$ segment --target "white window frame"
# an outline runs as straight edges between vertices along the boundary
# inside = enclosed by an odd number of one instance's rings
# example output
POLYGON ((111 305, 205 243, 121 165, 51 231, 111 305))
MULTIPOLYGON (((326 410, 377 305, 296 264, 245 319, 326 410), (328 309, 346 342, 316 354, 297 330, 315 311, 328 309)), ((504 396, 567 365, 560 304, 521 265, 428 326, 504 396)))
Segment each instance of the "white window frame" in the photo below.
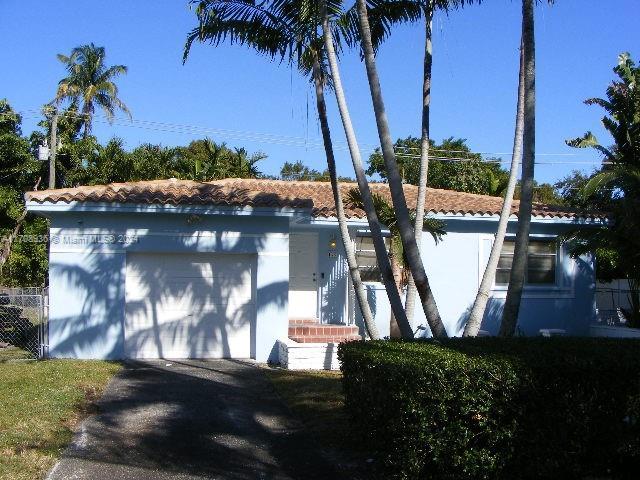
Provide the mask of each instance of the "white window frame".
MULTIPOLYGON (((574 277, 576 264, 567 257, 565 244, 559 242, 556 248, 556 275, 555 284, 524 284, 523 298, 559 298, 570 299, 575 298, 574 281, 574 277), (566 273, 569 278, 564 278, 566 273)), ((495 234, 479 234, 478 263, 478 287, 482 279, 491 248, 495 239, 495 234)), ((491 296, 495 298, 505 298, 509 286, 505 284, 495 284, 495 276, 491 291, 491 296)), ((543 240, 550 241, 557 239, 558 235, 554 234, 530 234, 530 240, 543 240)), ((515 235, 511 234, 505 237, 505 240, 515 240, 515 235)))
MULTIPOLYGON (((356 261, 358 264, 358 268, 361 273, 363 269, 358 261, 359 257, 359 252, 363 250, 358 249, 358 238, 367 237, 372 238, 371 231, 356 231, 352 238, 352 239, 356 261)), ((363 284, 368 285, 378 286, 383 285, 381 277, 377 281, 369 280, 363 280, 363 284)), ((388 233, 383 232, 382 234, 388 251, 389 246, 387 243, 390 237, 388 233)), ((369 251, 374 253, 374 259, 375 257, 375 250, 373 249, 369 251)), ((377 265, 377 257, 376 259, 376 267, 379 272, 379 268, 377 265)))
MULTIPOLYGON (((554 281, 547 283, 528 283, 529 271, 529 266, 527 261, 527 268, 525 272, 525 287, 530 288, 542 288, 546 289, 558 287, 559 274, 559 270, 558 266, 560 257, 560 248, 556 237, 539 238, 531 236, 529 241, 529 245, 534 242, 554 243, 554 253, 543 255, 554 258, 554 281)), ((496 282, 498 270, 494 278, 494 287, 508 287, 508 283, 498 283, 496 282)), ((515 244, 515 236, 509 236, 504 239, 505 243, 509 242, 515 244)), ((527 256, 531 257, 531 252, 528 250, 527 256)))

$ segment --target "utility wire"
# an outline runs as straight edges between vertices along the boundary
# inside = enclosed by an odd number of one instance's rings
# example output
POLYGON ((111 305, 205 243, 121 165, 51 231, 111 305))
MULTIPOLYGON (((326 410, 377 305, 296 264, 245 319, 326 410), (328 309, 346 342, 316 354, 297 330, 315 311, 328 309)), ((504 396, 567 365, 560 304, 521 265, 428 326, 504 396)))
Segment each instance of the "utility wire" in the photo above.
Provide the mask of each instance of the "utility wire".
MULTIPOLYGON (((131 127, 154 131, 188 134, 193 135, 215 135, 233 139, 259 143, 296 147, 315 148, 319 149, 325 147, 321 141, 310 141, 305 138, 273 134, 212 128, 185 124, 175 124, 164 122, 144 120, 132 120, 128 123, 118 119, 110 121, 106 116, 98 115, 92 115, 92 121, 98 123, 126 127, 131 127)), ((510 160, 490 158, 479 158, 430 156, 431 160, 454 162, 476 162, 500 164, 508 164, 510 160)), ((535 161, 539 165, 604 165, 613 163, 594 160, 562 161, 552 160, 543 162, 535 161)), ((24 118, 34 119, 42 117, 42 111, 38 109, 25 109, 20 111, 0 113, 0 116, 12 116, 19 115, 24 118)), ((505 155, 509 156, 513 154, 506 152, 471 152, 462 150, 430 149, 431 152, 450 153, 462 153, 469 156, 492 155, 505 155)), ((419 147, 413 147, 402 146, 396 148, 396 154, 401 157, 420 159, 419 155, 404 152, 408 150, 420 150, 419 147)), ((572 153, 538 153, 535 157, 573 157, 577 155, 572 153)), ((80 119, 87 115, 77 112, 64 111, 59 114, 60 117, 74 117, 80 119)), ((342 142, 336 142, 335 150, 346 151, 349 147, 342 142)), ((365 151, 370 153, 376 150, 379 146, 371 144, 361 144, 369 147, 365 151)))

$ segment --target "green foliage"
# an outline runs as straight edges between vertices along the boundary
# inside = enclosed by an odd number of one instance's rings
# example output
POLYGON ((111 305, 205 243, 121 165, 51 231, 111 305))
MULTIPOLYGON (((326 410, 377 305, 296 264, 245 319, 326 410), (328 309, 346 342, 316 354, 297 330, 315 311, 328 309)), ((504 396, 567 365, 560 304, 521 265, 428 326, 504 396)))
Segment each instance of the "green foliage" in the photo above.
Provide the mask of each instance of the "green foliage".
POLYGON ((250 154, 243 148, 232 149, 223 144, 217 144, 209 139, 195 140, 185 147, 165 147, 160 145, 144 144, 130 151, 126 150, 121 139, 114 138, 103 146, 96 143, 92 137, 86 137, 67 147, 66 151, 73 168, 67 172, 65 178, 68 185, 85 185, 172 178, 206 181, 231 177, 244 178, 256 178, 262 175, 257 164, 267 156, 259 152, 250 154))
POLYGON ((328 181, 329 179, 328 171, 327 170, 326 175, 319 171, 306 166, 302 161, 298 160, 295 162, 285 162, 280 171, 280 179, 290 181, 296 180, 303 181, 328 181))
MULTIPOLYGON (((372 197, 374 205, 379 221, 389 229, 392 236, 397 238, 398 244, 400 240, 400 235, 395 212, 391 203, 384 196, 377 193, 372 193, 372 197)), ((424 220, 424 230, 430 234, 434 240, 436 244, 440 242, 446 234, 446 225, 443 221, 430 217, 425 213, 424 220)), ((356 188, 351 188, 348 193, 346 199, 348 202, 357 208, 363 209, 362 197, 360 191, 356 188)), ((410 218, 411 222, 415 222, 416 209, 410 209, 410 218)))
MULTIPOLYGON (((430 187, 484 194, 493 193, 496 186, 496 179, 499 183, 509 176, 501 169, 498 163, 485 163, 480 155, 472 153, 466 143, 466 139, 449 137, 438 145, 431 139, 430 144, 429 179, 428 183, 430 187)), ((419 183, 420 153, 420 139, 415 137, 408 137, 404 139, 398 139, 395 144, 396 156, 401 174, 406 182, 415 185, 419 183)), ((369 175, 378 174, 385 180, 386 174, 383 157, 378 148, 369 158, 369 167, 367 171, 369 175)))
MULTIPOLYGON (((296 162, 285 162, 281 168, 279 176, 280 179, 290 181, 319 181, 330 182, 330 177, 328 168, 321 172, 315 169, 310 168, 298 159, 296 162)), ((355 183, 354 178, 343 176, 338 176, 337 178, 338 182, 349 183, 355 183)))
POLYGON ((0 99, 0 135, 10 134, 12 135, 21 136, 21 131, 20 127, 22 119, 11 107, 6 99, 0 99))
POLYGON ((12 245, 11 254, 0 275, 0 284, 6 286, 44 286, 47 281, 48 257, 48 246, 46 240, 48 233, 48 222, 45 218, 28 215, 18 236, 12 245))
POLYGON ((42 175, 43 165, 34 158, 29 140, 21 136, 21 117, 15 113, 6 100, 0 100, 0 249, 3 261, 8 250, 9 256, 0 269, 0 284, 9 285, 44 285, 47 257, 46 244, 25 244, 21 242, 23 233, 28 232, 34 234, 41 232, 46 235, 46 221, 39 219, 29 216, 22 220, 24 212, 23 195, 24 191, 34 189, 42 175), (13 242, 9 241, 18 224, 18 239, 13 242))
POLYGON ((72 106, 82 105, 79 118, 84 122, 84 137, 90 133, 92 119, 96 106, 100 107, 106 115, 108 120, 112 121, 117 110, 121 110, 130 116, 129 108, 118 98, 118 88, 114 80, 119 76, 127 73, 128 69, 123 65, 117 65, 109 67, 104 64, 106 53, 104 47, 98 47, 91 43, 74 48, 69 56, 58 54, 58 58, 65 66, 68 75, 59 82, 55 100, 55 104, 65 100, 70 101, 72 106))
POLYGON ((606 89, 606 98, 593 98, 586 100, 586 104, 599 106, 607 112, 601 122, 615 143, 608 147, 602 146, 592 132, 587 132, 583 137, 567 140, 567 144, 576 148, 593 148, 603 156, 603 167, 589 178, 573 178, 579 188, 578 193, 572 200, 579 207, 599 209, 610 213, 611 224, 595 229, 581 228, 568 233, 565 237, 573 242, 571 254, 575 256, 592 251, 600 252, 603 259, 611 261, 615 271, 628 279, 631 286, 632 311, 628 313, 630 326, 640 326, 640 225, 638 214, 640 207, 640 92, 638 88, 640 81, 640 69, 626 52, 619 56, 618 65, 613 69, 618 78, 606 89))
MULTIPOLYGON (((310 79, 314 63, 319 63, 323 77, 326 81, 328 74, 320 28, 321 20, 319 2, 304 0, 270 1, 258 2, 251 0, 208 0, 191 2, 197 4, 196 13, 198 24, 188 35, 184 51, 185 62, 194 42, 208 43, 217 46, 225 42, 246 46, 265 56, 294 66, 306 77, 310 79)), ((330 16, 340 15, 342 1, 328 0, 326 4, 330 16)), ((335 39, 340 40, 341 34, 336 30, 335 39)))
MULTIPOLYGON (((430 151, 428 187, 495 196, 503 196, 508 182, 509 173, 500 166, 500 160, 492 158, 483 159, 481 155, 472 152, 466 143, 466 139, 450 137, 443 140, 440 145, 430 140, 430 151)), ((408 137, 403 139, 398 139, 394 145, 399 168, 404 180, 410 184, 417 185, 419 181, 420 155, 420 139, 415 137, 408 137)), ((562 197, 558 195, 553 185, 534 182, 534 201, 547 204, 559 204, 564 203, 562 197)), ((366 173, 370 175, 378 174, 386 180, 386 174, 383 157, 378 148, 368 159, 369 166, 366 173)), ((519 198, 519 188, 517 188, 514 197, 519 198)))
POLYGON ((476 338, 409 342, 348 342, 339 346, 346 406, 352 418, 356 442, 363 442, 376 462, 379 478, 436 479, 632 478, 640 466, 640 441, 640 368, 640 341, 578 338, 476 338))
MULTIPOLYGON (((533 202, 535 202, 550 205, 560 205, 564 204, 564 200, 558 193, 554 185, 547 183, 539 183, 534 180, 533 185, 534 183, 533 202)), ((520 198, 520 182, 518 182, 514 195, 515 200, 520 198)))

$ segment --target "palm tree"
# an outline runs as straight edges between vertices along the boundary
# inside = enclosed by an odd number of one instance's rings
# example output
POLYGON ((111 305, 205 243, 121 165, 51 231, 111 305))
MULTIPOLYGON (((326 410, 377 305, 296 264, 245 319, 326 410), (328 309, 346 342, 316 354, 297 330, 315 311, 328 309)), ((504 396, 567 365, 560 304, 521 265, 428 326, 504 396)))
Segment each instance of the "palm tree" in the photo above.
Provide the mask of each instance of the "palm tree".
MULTIPOLYGON (((372 197, 375 209, 380 220, 389 230, 390 234, 389 251, 389 256, 396 287, 399 293, 402 293, 403 288, 407 285, 409 275, 406 272, 406 263, 403 251, 395 213, 393 207, 384 196, 374 193, 372 197)), ((444 222, 436 219, 425 216, 422 223, 426 231, 429 232, 437 245, 446 234, 444 222)), ((354 188, 348 192, 347 199, 354 207, 363 209, 363 204, 362 197, 359 190, 354 188)), ((390 338, 397 338, 401 336, 401 331, 393 313, 391 311, 390 322, 390 338)), ((417 215, 417 209, 412 209, 410 213, 412 217, 417 215)))
POLYGON ((618 64, 613 70, 620 79, 611 83, 606 92, 606 98, 592 98, 585 101, 586 105, 599 105, 608 113, 602 120, 603 125, 614 141, 614 146, 604 147, 592 133, 588 132, 582 137, 566 141, 568 145, 577 148, 593 148, 603 156, 603 166, 599 172, 592 176, 580 192, 584 204, 610 212, 613 222, 598 228, 582 228, 567 233, 564 237, 572 247, 570 252, 573 257, 593 252, 607 253, 617 260, 617 267, 628 280, 630 289, 629 296, 631 311, 624 312, 630 326, 640 327, 640 223, 637 218, 640 207, 640 89, 640 68, 633 62, 628 53, 619 55, 618 64))
POLYGON ((423 309, 432 334, 436 337, 448 337, 439 313, 420 254, 411 222, 402 184, 402 180, 396 160, 391 136, 386 115, 377 69, 371 31, 368 19, 366 0, 357 0, 357 9, 360 38, 376 120, 377 127, 394 209, 396 213, 400 235, 407 262, 422 302, 423 309))
MULTIPOLYGON (((522 152, 521 148, 524 130, 524 66, 523 49, 521 40, 517 110, 511 167, 496 234, 487 265, 484 272, 482 280, 464 330, 464 336, 477 336, 483 319, 491 288, 493 284, 509 221, 515 188, 516 188, 518 171, 522 152)), ((500 188, 499 181, 495 181, 496 189, 500 188)))
POLYGON ((393 271, 382 234, 381 228, 364 168, 354 129, 351 120, 341 79, 331 26, 327 9, 325 7, 322 17, 322 25, 324 41, 324 46, 331 73, 331 78, 349 149, 359 190, 361 191, 363 209, 366 214, 382 282, 385 288, 393 314, 394 314, 403 338, 413 338, 413 330, 407 318, 402 301, 395 282, 393 271))
MULTIPOLYGON (((380 338, 367 300, 350 237, 338 182, 324 95, 324 90, 329 81, 325 66, 322 42, 317 33, 320 23, 320 14, 317 2, 311 2, 307 0, 294 0, 258 3, 250 0, 206 0, 198 2, 197 14, 200 25, 189 34, 185 47, 185 61, 194 41, 207 42, 218 45, 228 38, 233 43, 250 46, 260 53, 273 58, 286 59, 290 65, 295 65, 303 74, 311 76, 315 87, 318 112, 341 236, 351 278, 367 332, 372 339, 380 338)), ((339 10, 339 3, 334 2, 329 6, 334 10, 339 10)))
POLYGON ((116 110, 120 110, 132 117, 127 107, 118 97, 118 88, 114 80, 119 76, 127 73, 128 69, 123 65, 115 65, 108 68, 105 64, 105 47, 97 47, 92 43, 74 48, 69 56, 58 54, 58 58, 66 67, 69 76, 60 80, 54 102, 58 103, 64 100, 77 101, 82 105, 81 112, 84 122, 84 137, 88 136, 91 131, 93 115, 97 106, 103 110, 109 122, 113 121, 116 110))
POLYGON ((534 0, 522 0, 522 41, 524 72, 523 151, 521 190, 518 219, 518 228, 515 242, 514 253, 509 282, 499 334, 503 336, 513 336, 515 332, 522 296, 527 265, 530 226, 531 220, 534 180, 535 144, 535 43, 534 20, 534 0))
MULTIPOLYGON (((400 21, 414 21, 422 17, 425 24, 425 44, 424 48, 422 102, 420 150, 420 161, 418 191, 414 229, 416 242, 419 248, 421 243, 428 179, 430 136, 430 108, 432 77, 433 54, 432 43, 432 31, 433 15, 436 10, 448 11, 452 8, 462 7, 466 3, 481 2, 481 0, 390 0, 374 3, 368 11, 372 34, 372 42, 375 51, 387 35, 391 24, 400 21)), ((413 278, 410 274, 405 306, 407 317, 411 320, 413 316, 417 290, 413 278)), ((351 24, 358 23, 352 19, 351 24)))
POLYGON ((235 148, 231 157, 230 176, 240 178, 259 178, 262 174, 257 165, 258 162, 265 159, 266 155, 262 153, 256 153, 249 155, 245 148, 235 148))

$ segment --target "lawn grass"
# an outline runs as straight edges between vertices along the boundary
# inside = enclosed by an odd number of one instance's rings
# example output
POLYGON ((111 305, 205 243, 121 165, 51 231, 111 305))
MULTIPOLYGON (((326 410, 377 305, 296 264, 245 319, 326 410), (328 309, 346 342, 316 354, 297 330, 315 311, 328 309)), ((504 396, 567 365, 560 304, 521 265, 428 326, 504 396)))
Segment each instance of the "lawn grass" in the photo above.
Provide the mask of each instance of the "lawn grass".
POLYGON ((12 360, 29 359, 34 358, 34 355, 27 351, 14 346, 10 346, 5 348, 0 348, 0 363, 6 362, 12 360))
POLYGON ((107 382, 120 368, 119 364, 99 361, 51 360, 43 361, 0 362, 0 479, 31 480, 42 478, 52 466, 72 437, 72 430, 79 420, 91 410, 92 402, 99 398, 107 382))
POLYGON ((268 368, 266 373, 277 392, 290 409, 301 421, 307 430, 329 457, 333 459, 351 472, 349 478, 367 478, 365 461, 367 457, 365 453, 357 448, 350 433, 349 420, 344 407, 344 398, 341 382, 342 376, 341 372, 325 371, 293 371, 277 368, 268 368))

